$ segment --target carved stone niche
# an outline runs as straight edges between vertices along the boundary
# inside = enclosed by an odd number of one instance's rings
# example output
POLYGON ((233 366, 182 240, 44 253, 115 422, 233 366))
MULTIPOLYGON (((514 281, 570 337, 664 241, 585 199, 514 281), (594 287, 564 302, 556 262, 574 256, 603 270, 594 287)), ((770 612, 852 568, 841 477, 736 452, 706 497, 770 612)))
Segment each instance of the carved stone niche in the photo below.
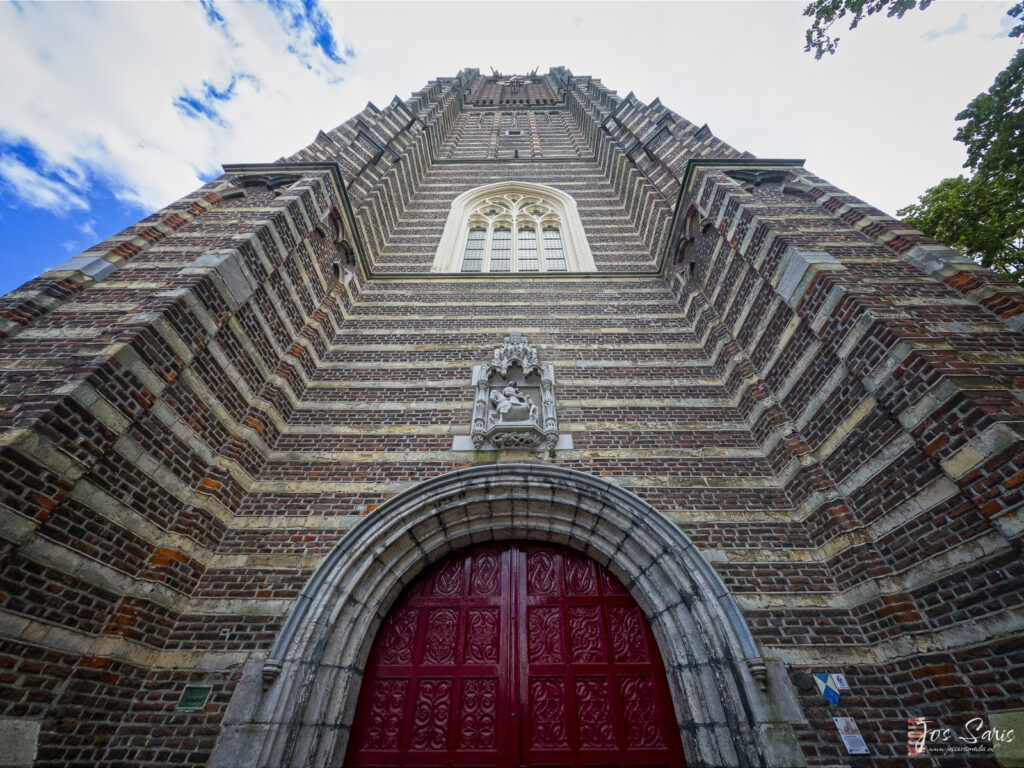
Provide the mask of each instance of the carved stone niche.
MULTIPOLYGON (((470 437, 474 449, 554 449, 568 446, 560 445, 554 395, 554 373, 551 364, 540 364, 536 351, 518 331, 512 331, 505 339, 503 346, 495 350, 491 363, 474 366, 472 379, 475 395, 470 437)), ((463 448, 456 439, 455 449, 463 448)))

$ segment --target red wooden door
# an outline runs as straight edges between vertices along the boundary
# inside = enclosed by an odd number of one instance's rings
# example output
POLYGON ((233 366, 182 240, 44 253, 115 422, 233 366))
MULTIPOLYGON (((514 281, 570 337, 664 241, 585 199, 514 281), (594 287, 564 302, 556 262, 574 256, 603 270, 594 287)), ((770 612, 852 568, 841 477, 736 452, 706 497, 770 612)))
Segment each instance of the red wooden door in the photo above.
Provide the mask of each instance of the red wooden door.
POLYGON ((375 641, 364 678, 346 762, 350 766, 453 766, 550 767, 631 766, 649 768, 679 768, 684 760, 662 661, 646 621, 635 602, 609 572, 574 551, 550 546, 509 542, 459 551, 423 575, 398 602, 375 641))

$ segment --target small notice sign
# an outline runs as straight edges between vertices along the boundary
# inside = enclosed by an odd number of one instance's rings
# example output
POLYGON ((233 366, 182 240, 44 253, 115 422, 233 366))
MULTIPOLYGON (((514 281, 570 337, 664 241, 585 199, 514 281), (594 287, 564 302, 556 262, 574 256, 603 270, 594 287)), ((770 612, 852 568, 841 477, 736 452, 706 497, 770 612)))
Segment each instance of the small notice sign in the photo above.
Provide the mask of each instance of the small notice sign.
POLYGON ((179 711, 191 711, 202 710, 205 706, 208 698, 211 691, 211 687, 186 687, 183 692, 176 708, 179 711))
POLYGON ((850 691, 850 687, 843 673, 832 673, 832 677, 835 682, 837 690, 842 691, 850 691))
POLYGON ((866 743, 859 731, 859 729, 853 717, 832 717, 848 754, 853 755, 866 755, 870 753, 866 743))

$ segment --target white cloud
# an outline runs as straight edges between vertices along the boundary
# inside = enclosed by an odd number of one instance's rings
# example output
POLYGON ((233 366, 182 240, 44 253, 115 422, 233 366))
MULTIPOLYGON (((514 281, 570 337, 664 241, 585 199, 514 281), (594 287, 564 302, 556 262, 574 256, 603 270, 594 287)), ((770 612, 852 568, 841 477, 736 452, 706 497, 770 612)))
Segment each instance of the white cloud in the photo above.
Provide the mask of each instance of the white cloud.
POLYGON ((302 29, 287 33, 267 6, 254 3, 226 3, 217 6, 229 35, 208 22, 202 6, 192 3, 47 3, 0 6, 0 85, 4 104, 0 132, 31 143, 49 164, 66 168, 82 183, 93 173, 106 179, 120 200, 148 209, 160 207, 200 185, 200 174, 216 173, 224 161, 270 161, 311 141, 323 120, 322 105, 335 101, 342 65, 330 61, 302 29), (205 83, 222 92, 234 83, 230 99, 210 101, 222 116, 220 121, 191 116, 175 105, 182 96, 205 92, 205 83))
POLYGON ((27 166, 20 160, 10 155, 0 156, 0 178, 9 185, 17 196, 30 205, 62 215, 74 210, 88 210, 87 201, 77 194, 66 184, 58 180, 47 178, 27 166))
POLYGON ((360 110, 369 99, 382 106, 396 93, 404 98, 431 79, 470 66, 520 72, 562 64, 649 101, 655 97, 695 123, 707 122, 722 139, 763 157, 806 157, 809 169, 892 213, 943 177, 959 172, 963 149, 953 141, 955 115, 975 94, 986 89, 1013 52, 1013 40, 991 38, 1000 31, 1006 3, 937 3, 902 20, 872 19, 853 32, 844 30, 838 54, 818 63, 803 51, 802 3, 714 2, 638 3, 326 3, 345 64, 331 60, 316 43, 317 27, 283 29, 280 17, 264 4, 225 2, 214 5, 224 22, 211 24, 199 3, 0 4, 0 133, 30 140, 49 167, 62 168, 83 190, 91 175, 102 176, 120 199, 151 210, 186 194, 226 162, 266 162, 290 154, 360 110), (930 41, 921 38, 931 30, 952 30, 966 13, 967 34, 947 34, 930 41), (185 108, 181 97, 195 97, 216 116, 185 108), (209 93, 231 88, 231 99, 217 99, 209 93))
POLYGON ((941 37, 958 34, 966 30, 968 26, 967 13, 962 13, 955 23, 944 29, 932 29, 924 33, 922 36, 925 40, 935 40, 941 37))
POLYGON ((98 236, 95 230, 95 225, 96 223, 94 219, 88 219, 87 221, 81 222, 77 225, 77 229, 84 235, 91 240, 97 240, 98 236))

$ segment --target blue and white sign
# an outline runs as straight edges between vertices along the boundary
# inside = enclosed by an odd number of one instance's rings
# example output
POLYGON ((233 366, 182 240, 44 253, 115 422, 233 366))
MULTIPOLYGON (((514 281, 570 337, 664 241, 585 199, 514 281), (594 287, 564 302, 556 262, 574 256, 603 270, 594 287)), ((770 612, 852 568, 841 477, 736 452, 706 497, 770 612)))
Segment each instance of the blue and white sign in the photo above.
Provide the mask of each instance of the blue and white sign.
POLYGON ((821 695, 833 706, 838 705, 840 698, 838 686, 831 673, 814 673, 813 677, 821 695))

